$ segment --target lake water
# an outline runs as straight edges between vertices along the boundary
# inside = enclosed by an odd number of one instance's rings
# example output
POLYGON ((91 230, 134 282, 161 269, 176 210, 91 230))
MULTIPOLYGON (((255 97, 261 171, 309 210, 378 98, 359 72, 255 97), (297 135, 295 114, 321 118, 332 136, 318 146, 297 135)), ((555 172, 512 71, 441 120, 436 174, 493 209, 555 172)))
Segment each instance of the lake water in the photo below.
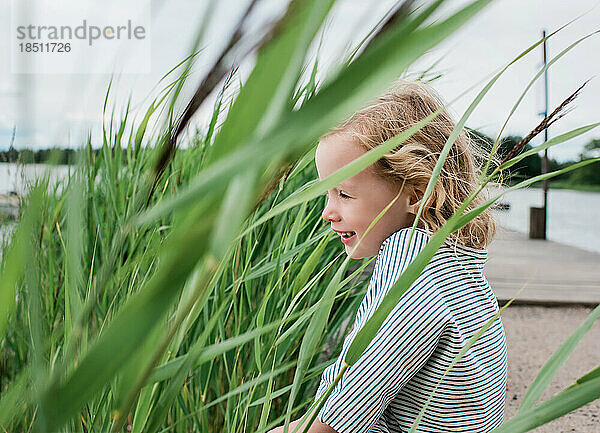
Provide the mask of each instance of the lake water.
POLYGON ((0 163, 0 194, 6 194, 13 191, 20 195, 27 191, 34 180, 48 174, 51 184, 56 181, 64 178, 68 175, 70 167, 65 165, 53 166, 42 164, 31 164, 23 165, 11 163, 0 163))
MULTIPOLYGON (((600 252, 600 193, 556 189, 548 191, 547 228, 547 236, 550 240, 592 251, 600 252)), ((521 189, 508 193, 502 201, 510 203, 510 211, 495 211, 498 220, 502 226, 525 233, 529 232, 529 207, 541 207, 543 203, 543 191, 539 189, 521 189)))
MULTIPOLYGON (((47 175, 52 186, 57 181, 63 179, 69 175, 69 171, 71 167, 65 165, 53 166, 42 164, 31 164, 23 165, 11 163, 0 163, 0 194, 7 194, 13 192, 22 195, 26 193, 36 179, 47 175)), ((11 220, 5 220, 6 215, 4 212, 0 217, 0 221, 4 221, 0 225, 0 246, 4 245, 5 241, 9 238, 16 224, 11 220)))
MULTIPOLYGON (((548 239, 592 251, 600 252, 600 193, 565 190, 550 190, 548 194, 548 212, 547 233, 548 239)), ((52 182, 69 175, 69 166, 48 166, 40 164, 21 166, 14 164, 0 163, 0 193, 7 193, 14 190, 21 195, 27 190, 27 186, 37 177, 48 173, 52 182)), ((543 193, 541 189, 522 189, 507 194, 502 201, 510 203, 510 209, 506 211, 494 211, 499 223, 504 227, 527 233, 529 229, 529 207, 540 207, 543 203, 543 193)))

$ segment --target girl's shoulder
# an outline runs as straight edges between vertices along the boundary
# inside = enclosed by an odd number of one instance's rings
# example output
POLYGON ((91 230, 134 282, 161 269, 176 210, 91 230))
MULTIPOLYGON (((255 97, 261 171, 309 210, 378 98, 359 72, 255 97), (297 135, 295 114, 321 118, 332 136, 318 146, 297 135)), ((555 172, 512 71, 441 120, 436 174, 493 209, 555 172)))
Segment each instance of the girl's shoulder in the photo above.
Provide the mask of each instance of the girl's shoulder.
MULTIPOLYGON (((422 250, 429 240, 434 235, 431 231, 419 227, 415 228, 411 238, 412 227, 405 227, 393 233, 384 240, 379 250, 378 257, 394 254, 402 253, 406 254, 415 255, 422 250)), ((487 249, 480 249, 467 246, 447 238, 440 247, 437 253, 451 251, 454 256, 466 256, 474 259, 486 261, 487 256, 487 249)))
MULTIPOLYGON (((415 228, 414 233, 411 227, 406 227, 395 232, 385 239, 379 251, 374 271, 375 278, 384 279, 392 276, 396 277, 406 269, 425 247, 433 234, 422 228, 415 228)), ((432 272, 437 276, 445 277, 445 269, 450 268, 454 270, 458 267, 467 269, 471 272, 481 273, 487 259, 487 250, 468 247, 447 239, 431 257, 421 274, 432 272)))

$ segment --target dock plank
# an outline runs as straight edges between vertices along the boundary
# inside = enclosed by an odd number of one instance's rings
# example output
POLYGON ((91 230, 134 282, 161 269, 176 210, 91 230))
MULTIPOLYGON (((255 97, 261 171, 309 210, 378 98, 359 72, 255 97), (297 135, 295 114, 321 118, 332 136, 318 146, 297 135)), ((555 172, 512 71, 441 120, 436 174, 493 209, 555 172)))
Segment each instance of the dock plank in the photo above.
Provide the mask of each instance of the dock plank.
POLYGON ((527 285, 515 302, 535 304, 570 304, 593 305, 600 304, 600 254, 551 241, 529 239, 527 234, 500 228, 496 237, 488 247, 488 259, 484 272, 500 303, 504 303, 513 297, 521 286, 527 285))

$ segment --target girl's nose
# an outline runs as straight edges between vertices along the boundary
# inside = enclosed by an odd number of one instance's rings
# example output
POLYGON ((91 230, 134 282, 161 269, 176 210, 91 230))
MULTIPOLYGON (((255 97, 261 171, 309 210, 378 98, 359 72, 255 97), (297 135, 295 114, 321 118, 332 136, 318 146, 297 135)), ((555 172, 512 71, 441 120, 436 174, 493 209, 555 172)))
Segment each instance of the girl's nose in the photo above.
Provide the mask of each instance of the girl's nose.
POLYGON ((340 221, 340 217, 338 213, 331 207, 329 202, 328 202, 322 214, 322 218, 329 222, 336 222, 340 221))

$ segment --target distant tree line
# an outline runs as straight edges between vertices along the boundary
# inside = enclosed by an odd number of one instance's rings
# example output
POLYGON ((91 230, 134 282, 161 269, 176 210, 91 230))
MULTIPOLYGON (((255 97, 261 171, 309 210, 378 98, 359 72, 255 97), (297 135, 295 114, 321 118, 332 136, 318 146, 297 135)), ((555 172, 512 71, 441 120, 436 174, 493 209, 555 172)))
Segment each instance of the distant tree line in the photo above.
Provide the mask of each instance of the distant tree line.
MULTIPOLYGON (((578 169, 553 178, 550 182, 551 186, 562 187, 600 187, 600 163, 592 163, 578 169)), ((542 174, 542 152, 528 156, 509 169, 504 175, 504 183, 512 184, 542 174)), ((548 171, 555 171, 569 166, 585 159, 600 156, 600 139, 593 139, 586 144, 576 160, 558 162, 552 158, 548 158, 548 171)), ((501 139, 497 152, 497 156, 501 161, 524 137, 516 136, 506 136, 501 139)), ((476 130, 470 130, 471 137, 483 148, 489 151, 493 143, 493 139, 476 130)), ((518 153, 522 153, 532 148, 529 143, 518 153)))
MULTIPOLYGON (((18 150, 12 147, 8 150, 4 151, 0 151, 0 163, 39 164, 69 165, 77 163, 77 153, 82 150, 67 148, 54 148, 33 150, 31 149, 24 149, 18 150)), ((92 149, 93 155, 98 155, 102 149, 92 149)), ((124 157, 127 151, 126 149, 122 149, 124 157)))
POLYGON ((35 164, 50 163, 60 165, 67 165, 75 163, 75 155, 77 151, 74 149, 69 148, 65 149, 61 148, 39 149, 38 150, 26 149, 17 150, 13 146, 8 150, 4 151, 0 151, 0 162, 28 164, 35 164))
MULTIPOLYGON (((6 151, 0 151, 0 162, 7 162, 27 164, 33 163, 72 164, 76 163, 76 154, 77 150, 73 149, 52 148, 35 150, 27 149, 18 150, 12 147, 6 151)), ((554 178, 551 182, 552 186, 569 187, 579 187, 583 186, 600 187, 600 164, 594 163, 554 178)), ((504 176, 504 182, 510 184, 541 174, 542 170, 542 156, 538 153, 525 158, 510 168, 504 176)), ((548 170, 553 171, 563 168, 585 159, 600 156, 600 139, 594 139, 586 144, 576 160, 572 161, 559 162, 549 157, 548 170)), ((497 157, 501 160, 507 155, 509 151, 521 141, 523 137, 510 135, 502 138, 497 151, 497 157)), ((493 139, 477 130, 469 130, 471 137, 484 149, 489 151, 493 143, 493 139)), ((520 152, 525 152, 533 147, 528 143, 520 152)), ((100 149, 94 149, 93 153, 98 153, 100 149)))

